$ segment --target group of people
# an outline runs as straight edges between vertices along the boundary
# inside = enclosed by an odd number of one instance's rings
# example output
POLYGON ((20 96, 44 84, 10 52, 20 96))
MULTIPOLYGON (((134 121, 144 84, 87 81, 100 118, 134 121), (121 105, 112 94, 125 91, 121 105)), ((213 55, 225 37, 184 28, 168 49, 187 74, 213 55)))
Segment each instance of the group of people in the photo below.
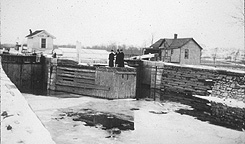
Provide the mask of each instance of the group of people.
POLYGON ((118 67, 124 67, 124 54, 122 48, 120 51, 119 48, 115 54, 113 49, 112 51, 111 49, 111 53, 109 55, 109 67, 115 67, 113 66, 118 67), (115 66, 114 63, 114 58, 115 60, 115 66))

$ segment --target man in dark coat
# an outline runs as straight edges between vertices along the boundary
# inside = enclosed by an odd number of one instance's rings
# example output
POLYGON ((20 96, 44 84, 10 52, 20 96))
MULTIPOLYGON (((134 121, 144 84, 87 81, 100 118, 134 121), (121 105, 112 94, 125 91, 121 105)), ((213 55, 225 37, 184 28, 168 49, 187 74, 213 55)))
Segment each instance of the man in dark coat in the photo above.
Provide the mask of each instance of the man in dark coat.
POLYGON ((57 56, 55 52, 52 56, 54 58, 58 57, 57 56))
POLYGON ((119 59, 120 55, 119 54, 120 52, 118 48, 117 51, 115 55, 116 55, 116 57, 115 64, 117 68, 118 66, 120 57, 119 59))
POLYGON ((121 51, 121 56, 122 54, 121 58, 122 62, 122 67, 124 67, 124 53, 122 48, 121 51))
POLYGON ((109 55, 109 67, 114 67, 114 54, 112 49, 111 52, 109 55))
POLYGON ((124 67, 124 54, 122 49, 121 49, 118 55, 118 67, 124 67))

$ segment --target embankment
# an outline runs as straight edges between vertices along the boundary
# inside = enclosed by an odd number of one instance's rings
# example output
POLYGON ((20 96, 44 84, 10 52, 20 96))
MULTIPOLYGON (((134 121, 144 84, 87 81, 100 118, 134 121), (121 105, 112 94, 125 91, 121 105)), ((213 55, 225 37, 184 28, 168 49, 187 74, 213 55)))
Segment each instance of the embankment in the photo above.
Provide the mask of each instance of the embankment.
POLYGON ((4 144, 13 144, 18 143, 33 144, 55 144, 55 143, 52 139, 50 134, 38 118, 31 109, 23 96, 17 88, 10 80, 5 73, 2 68, 2 66, 0 63, 1 79, 1 143, 4 144))

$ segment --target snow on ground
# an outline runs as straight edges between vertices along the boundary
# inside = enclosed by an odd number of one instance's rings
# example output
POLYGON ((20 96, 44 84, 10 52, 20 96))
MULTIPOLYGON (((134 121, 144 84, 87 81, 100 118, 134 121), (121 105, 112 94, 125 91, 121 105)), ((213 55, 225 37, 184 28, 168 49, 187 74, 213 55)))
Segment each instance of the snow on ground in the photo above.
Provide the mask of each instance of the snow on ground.
POLYGON ((1 68, 1 144, 13 144, 17 143, 32 144, 55 144, 55 143, 52 139, 50 134, 48 131, 30 108, 27 102, 23 96, 15 86, 9 79, 6 75, 1 68))
POLYGON ((243 101, 239 101, 234 99, 228 98, 220 98, 216 97, 209 95, 211 96, 205 96, 193 95, 196 97, 203 98, 201 99, 206 99, 210 101, 216 102, 217 103, 221 103, 230 107, 232 107, 245 108, 245 103, 243 101))
POLYGON ((209 143, 216 144, 245 144, 245 132, 238 131, 210 124, 206 122, 199 121, 193 117, 176 113, 175 110, 182 109, 191 109, 190 107, 182 104, 171 102, 166 102, 162 103, 158 102, 141 100, 112 100, 98 99, 89 97, 71 98, 62 98, 42 96, 38 96, 27 94, 23 94, 32 108, 50 132, 54 140, 58 144, 81 144, 85 143, 101 144, 99 143, 108 144, 121 144, 125 143, 130 144, 158 144, 162 143, 173 144, 205 144, 209 143), (69 117, 65 117, 61 118, 60 115, 63 111, 72 111, 76 112, 82 109, 86 109, 87 108, 102 112, 108 112, 129 120, 134 121, 134 130, 123 131, 118 135, 112 138, 105 138, 109 135, 107 131, 94 127, 84 126, 84 123, 79 121, 74 121, 69 117))

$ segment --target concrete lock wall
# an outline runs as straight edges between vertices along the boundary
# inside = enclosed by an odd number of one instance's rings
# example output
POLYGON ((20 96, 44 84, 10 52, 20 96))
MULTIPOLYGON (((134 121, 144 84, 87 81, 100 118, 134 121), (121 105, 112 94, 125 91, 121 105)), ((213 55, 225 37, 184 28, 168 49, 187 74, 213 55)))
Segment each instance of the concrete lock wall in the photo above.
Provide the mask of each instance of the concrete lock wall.
POLYGON ((158 89, 165 92, 172 92, 188 94, 192 95, 196 95, 207 96, 211 94, 211 96, 222 98, 229 98, 245 102, 245 72, 241 71, 233 71, 223 70, 212 68, 194 66, 183 66, 175 64, 170 64, 161 62, 143 61, 143 75, 147 75, 145 80, 142 82, 145 84, 149 84, 151 88, 158 89))

